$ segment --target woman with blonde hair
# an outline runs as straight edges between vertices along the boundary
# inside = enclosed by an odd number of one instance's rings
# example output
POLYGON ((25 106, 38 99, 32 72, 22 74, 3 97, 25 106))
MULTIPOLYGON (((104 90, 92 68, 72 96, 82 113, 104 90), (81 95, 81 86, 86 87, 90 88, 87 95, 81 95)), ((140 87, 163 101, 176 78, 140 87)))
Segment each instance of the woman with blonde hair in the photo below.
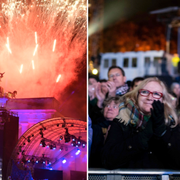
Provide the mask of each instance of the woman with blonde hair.
POLYGON ((144 80, 132 91, 128 93, 123 96, 123 102, 120 104, 118 116, 114 119, 112 123, 104 146, 102 152, 102 162, 105 168, 111 169, 120 168, 126 168, 171 169, 180 169, 180 130, 176 114, 172 107, 170 97, 164 83, 157 78, 153 77, 154 78, 148 78, 144 80))

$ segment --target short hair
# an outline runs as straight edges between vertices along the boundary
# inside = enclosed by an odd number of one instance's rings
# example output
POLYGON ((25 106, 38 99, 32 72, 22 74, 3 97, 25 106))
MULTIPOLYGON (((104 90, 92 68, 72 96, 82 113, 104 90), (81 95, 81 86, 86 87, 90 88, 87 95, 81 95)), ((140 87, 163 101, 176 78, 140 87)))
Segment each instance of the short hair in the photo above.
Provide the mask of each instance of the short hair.
POLYGON ((99 77, 96 75, 90 74, 89 72, 88 77, 88 79, 93 78, 98 82, 99 81, 99 77))
POLYGON ((149 82, 155 82, 160 83, 158 84, 162 87, 163 93, 162 91, 163 95, 164 110, 166 122, 167 125, 169 123, 168 120, 169 115, 172 115, 175 121, 175 125, 179 124, 178 123, 178 119, 176 113, 172 107, 171 102, 171 100, 167 89, 165 84, 156 77, 150 77, 152 78, 148 78, 144 80, 133 90, 127 93, 123 96, 125 103, 126 105, 129 99, 131 99, 138 108, 138 102, 139 90, 144 88, 149 82))
POLYGON ((145 79, 142 77, 136 77, 136 79, 135 77, 131 83, 131 87, 133 88, 133 87, 136 82, 143 81, 145 79))
POLYGON ((116 68, 120 70, 121 71, 123 76, 125 76, 125 72, 124 71, 121 67, 117 66, 111 66, 108 70, 108 74, 109 76, 109 71, 116 68))
POLYGON ((170 87, 170 91, 173 92, 175 86, 178 85, 180 86, 180 84, 176 82, 173 82, 170 87))
POLYGON ((115 104, 118 104, 122 102, 122 97, 118 96, 113 96, 115 97, 109 97, 104 100, 103 105, 103 110, 105 107, 106 106, 112 102, 113 100, 115 104))

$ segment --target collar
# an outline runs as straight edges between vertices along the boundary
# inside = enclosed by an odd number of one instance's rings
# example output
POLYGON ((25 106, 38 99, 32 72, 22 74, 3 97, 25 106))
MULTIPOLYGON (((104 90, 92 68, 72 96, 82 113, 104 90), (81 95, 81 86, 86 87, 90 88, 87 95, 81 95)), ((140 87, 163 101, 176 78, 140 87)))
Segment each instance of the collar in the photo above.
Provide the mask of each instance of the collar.
POLYGON ((128 92, 129 88, 127 84, 124 84, 124 85, 116 89, 116 95, 121 95, 119 96, 126 94, 128 92))

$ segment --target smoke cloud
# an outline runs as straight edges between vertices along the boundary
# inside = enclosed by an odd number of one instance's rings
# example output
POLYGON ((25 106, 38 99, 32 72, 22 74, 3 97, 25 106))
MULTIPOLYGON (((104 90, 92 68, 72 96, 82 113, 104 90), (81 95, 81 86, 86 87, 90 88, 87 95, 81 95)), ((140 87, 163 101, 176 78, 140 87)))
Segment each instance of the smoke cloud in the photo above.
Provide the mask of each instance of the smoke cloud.
POLYGON ((1 80, 0 85, 4 90, 4 92, 12 92, 16 90, 17 94, 16 98, 52 97, 55 97, 60 103, 60 110, 66 114, 73 115, 79 118, 86 118, 86 95, 79 98, 79 94, 86 94, 86 40, 86 1, 80 0, 76 1, 70 0, 68 1, 42 1, 44 2, 31 1, 26 4, 21 1, 14 1, 7 3, 2 3, 2 7, 0 21, 0 73, 6 72, 1 80), (73 110, 68 111, 67 107, 72 103, 76 104, 73 110), (77 114, 77 106, 76 102, 81 105, 78 107, 82 110, 77 114), (57 83, 58 76, 60 77, 57 83))

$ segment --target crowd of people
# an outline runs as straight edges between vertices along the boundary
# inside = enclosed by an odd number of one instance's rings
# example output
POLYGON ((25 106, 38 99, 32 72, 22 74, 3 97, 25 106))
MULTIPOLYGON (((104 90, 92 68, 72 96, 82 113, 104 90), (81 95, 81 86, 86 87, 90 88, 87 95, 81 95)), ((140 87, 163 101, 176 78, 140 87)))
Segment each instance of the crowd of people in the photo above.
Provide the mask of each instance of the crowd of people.
POLYGON ((108 80, 97 80, 93 77, 89 77, 88 93, 89 97, 88 102, 89 106, 89 140, 89 168, 104 168, 111 169, 124 168, 167 169, 180 170, 180 128, 179 124, 180 110, 180 105, 179 101, 180 97, 180 87, 179 83, 173 82, 170 88, 167 88, 164 82, 155 77, 146 78, 142 77, 135 77, 130 83, 126 81, 125 73, 123 69, 117 66, 111 66, 108 71, 108 80))

